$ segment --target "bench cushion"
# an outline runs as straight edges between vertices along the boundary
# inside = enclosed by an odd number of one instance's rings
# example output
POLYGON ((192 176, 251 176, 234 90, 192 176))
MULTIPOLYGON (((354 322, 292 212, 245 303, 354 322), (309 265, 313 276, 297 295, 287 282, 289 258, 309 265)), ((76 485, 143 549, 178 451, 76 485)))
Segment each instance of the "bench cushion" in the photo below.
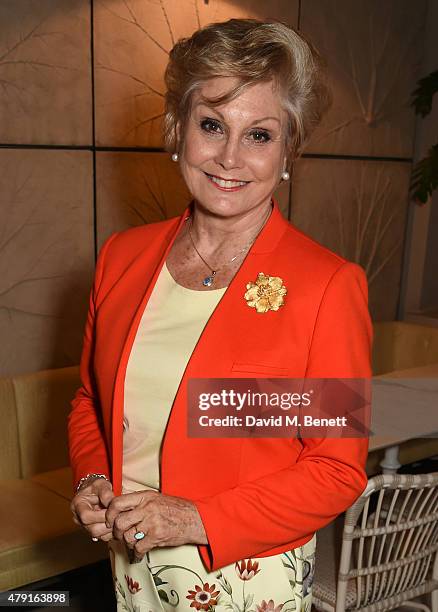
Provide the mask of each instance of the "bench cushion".
POLYGON ((38 474, 32 477, 31 480, 41 485, 47 489, 59 495, 70 502, 73 496, 73 485, 72 468, 67 467, 38 474))
POLYGON ((67 437, 67 419, 71 408, 70 403, 79 384, 79 375, 77 366, 53 370, 43 371, 14 377, 13 382, 17 414, 21 469, 21 478, 28 478, 39 473, 64 467, 69 464, 67 437))

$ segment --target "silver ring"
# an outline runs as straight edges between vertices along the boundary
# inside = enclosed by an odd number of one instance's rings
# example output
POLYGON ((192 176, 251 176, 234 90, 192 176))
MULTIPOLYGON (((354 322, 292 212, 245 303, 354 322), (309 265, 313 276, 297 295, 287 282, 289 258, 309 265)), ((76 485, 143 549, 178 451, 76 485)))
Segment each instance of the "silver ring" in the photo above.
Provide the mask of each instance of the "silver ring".
POLYGON ((100 540, 96 537, 93 537, 91 538, 93 542, 97 542, 100 540))
POLYGON ((145 533, 142 531, 137 531, 135 535, 134 536, 135 539, 139 541, 140 540, 141 540, 145 537, 145 533))

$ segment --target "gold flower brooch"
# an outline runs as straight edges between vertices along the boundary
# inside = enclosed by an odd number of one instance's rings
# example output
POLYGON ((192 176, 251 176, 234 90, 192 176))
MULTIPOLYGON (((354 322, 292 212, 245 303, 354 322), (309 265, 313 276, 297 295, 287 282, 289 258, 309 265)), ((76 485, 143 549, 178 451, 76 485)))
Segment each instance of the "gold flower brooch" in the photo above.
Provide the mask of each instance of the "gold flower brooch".
POLYGON ((279 277, 274 277, 267 275, 260 271, 255 282, 249 282, 246 286, 247 291, 244 296, 248 306, 255 308, 258 313, 264 313, 270 310, 277 311, 284 303, 284 297, 287 293, 287 289, 283 284, 283 280, 279 277))

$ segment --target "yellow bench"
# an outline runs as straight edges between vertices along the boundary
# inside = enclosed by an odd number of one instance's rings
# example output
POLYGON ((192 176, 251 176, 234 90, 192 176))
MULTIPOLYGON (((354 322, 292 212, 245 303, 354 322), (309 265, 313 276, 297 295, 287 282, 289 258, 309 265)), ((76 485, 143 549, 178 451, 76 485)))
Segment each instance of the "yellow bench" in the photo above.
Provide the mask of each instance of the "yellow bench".
POLYGON ((72 483, 71 470, 68 466, 68 451, 66 437, 66 422, 72 396, 79 383, 78 367, 71 367, 0 379, 0 495, 0 592, 62 573, 99 560, 107 556, 107 546, 102 543, 92 543, 85 533, 73 523, 69 506, 72 493, 72 483))

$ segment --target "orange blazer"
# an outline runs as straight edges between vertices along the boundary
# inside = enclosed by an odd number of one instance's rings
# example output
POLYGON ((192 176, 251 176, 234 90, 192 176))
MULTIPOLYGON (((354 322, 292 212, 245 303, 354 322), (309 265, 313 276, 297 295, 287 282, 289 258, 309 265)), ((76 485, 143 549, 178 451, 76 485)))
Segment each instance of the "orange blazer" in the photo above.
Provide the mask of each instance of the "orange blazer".
MULTIPOLYGON (((272 555, 295 548, 310 540, 314 532, 328 523, 359 496, 366 484, 365 465, 368 443, 365 439, 329 439, 243 438, 195 439, 187 436, 187 380, 193 377, 370 377, 371 326, 367 306, 367 283, 362 269, 326 249, 299 231, 284 219, 275 202, 272 214, 206 325, 189 360, 175 398, 163 441, 161 461, 161 493, 190 499, 196 504, 206 530, 209 545, 198 547, 207 569, 214 570, 243 558, 272 555), (282 278, 288 291, 281 309, 262 314, 249 307, 244 298, 247 283, 255 280, 259 272, 282 278)), ((82 384, 73 401, 69 422, 69 443, 75 483, 87 473, 105 473, 110 476, 116 494, 121 494, 123 439, 124 383, 128 359, 142 314, 173 241, 189 212, 189 207, 181 217, 135 228, 111 236, 103 246, 98 259, 86 327, 81 365, 82 384)))

